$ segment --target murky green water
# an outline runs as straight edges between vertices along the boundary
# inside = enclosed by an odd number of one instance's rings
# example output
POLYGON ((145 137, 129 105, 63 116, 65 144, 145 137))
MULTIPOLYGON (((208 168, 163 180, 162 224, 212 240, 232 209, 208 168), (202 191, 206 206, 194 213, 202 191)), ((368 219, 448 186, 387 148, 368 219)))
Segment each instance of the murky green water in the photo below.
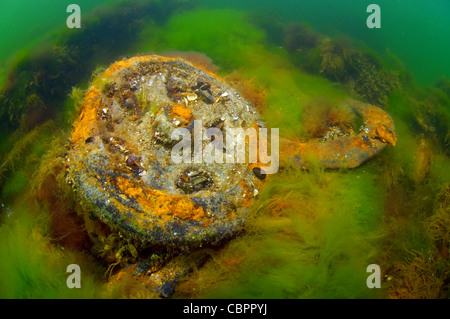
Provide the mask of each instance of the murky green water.
MULTIPOLYGON (((348 0, 337 2, 329 0, 313 1, 293 1, 277 2, 269 0, 261 1, 226 1, 217 1, 199 1, 203 7, 214 8, 230 8, 246 11, 270 11, 272 15, 279 17, 283 21, 304 21, 320 31, 330 35, 341 33, 347 34, 364 43, 369 47, 382 53, 387 49, 400 58, 414 74, 419 84, 426 85, 432 85, 441 76, 450 74, 450 64, 444 62, 450 53, 448 18, 450 11, 450 6, 446 0, 437 0, 430 3, 419 1, 408 2, 401 0, 394 1, 382 0, 377 2, 382 11, 382 28, 375 30, 365 27, 367 17, 366 8, 372 2, 348 0)), ((2 17, 0 24, 0 29, 8 31, 2 33, 0 53, 0 60, 4 61, 21 49, 28 48, 37 42, 41 37, 57 28, 64 26, 67 16, 66 9, 71 1, 50 1, 46 0, 32 3, 23 0, 13 2, 3 0, 0 6, 2 17)), ((83 14, 91 11, 93 7, 100 6, 104 3, 115 3, 120 1, 96 1, 96 5, 90 1, 81 0, 76 3, 81 6, 83 14)))
POLYGON ((448 298, 450 271, 449 254, 450 232, 450 43, 450 4, 445 0, 436 1, 377 0, 381 13, 381 29, 369 29, 366 24, 368 1, 345 0, 295 1, 188 1, 86 1, 77 1, 82 10, 81 29, 66 28, 68 1, 31 1, 0 1, 0 116, 3 124, 0 134, 0 298, 124 298, 159 297, 154 292, 136 289, 129 281, 111 288, 106 285, 120 269, 141 260, 124 247, 124 241, 110 238, 94 245, 86 232, 92 231, 79 216, 82 212, 65 180, 64 158, 72 124, 80 113, 79 106, 92 74, 125 57, 149 54, 202 53, 195 56, 221 76, 244 84, 251 103, 256 103, 267 126, 279 128, 281 138, 305 139, 319 123, 316 117, 308 121, 308 110, 349 98, 355 98, 381 107, 393 117, 397 139, 395 147, 389 145, 379 155, 356 169, 326 170, 319 167, 305 171, 284 169, 271 178, 251 205, 252 215, 243 233, 223 245, 209 249, 210 258, 204 264, 177 283, 173 297, 264 298, 448 298), (83 289, 68 289, 66 267, 74 262, 83 268, 83 289), (369 289, 366 284, 368 264, 378 264, 381 269, 381 288, 369 289))

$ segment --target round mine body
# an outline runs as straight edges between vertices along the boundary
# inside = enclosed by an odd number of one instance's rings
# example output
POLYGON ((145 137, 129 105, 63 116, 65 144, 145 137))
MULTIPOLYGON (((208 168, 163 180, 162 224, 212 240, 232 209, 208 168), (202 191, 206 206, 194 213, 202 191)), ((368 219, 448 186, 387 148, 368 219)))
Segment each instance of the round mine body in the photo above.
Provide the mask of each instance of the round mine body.
MULTIPOLYGON (((253 170, 257 163, 237 162, 234 150, 229 148, 227 132, 235 128, 245 133, 249 129, 256 129, 263 126, 258 113, 240 94, 214 74, 204 71, 181 59, 156 56, 142 56, 117 62, 94 79, 84 98, 82 110, 71 134, 67 162, 68 178, 84 208, 95 215, 111 227, 145 243, 166 245, 175 244, 197 245, 214 242, 233 234, 240 228, 247 217, 249 200, 256 194, 261 182, 253 170)), ((247 146, 245 158, 249 159, 247 146)))

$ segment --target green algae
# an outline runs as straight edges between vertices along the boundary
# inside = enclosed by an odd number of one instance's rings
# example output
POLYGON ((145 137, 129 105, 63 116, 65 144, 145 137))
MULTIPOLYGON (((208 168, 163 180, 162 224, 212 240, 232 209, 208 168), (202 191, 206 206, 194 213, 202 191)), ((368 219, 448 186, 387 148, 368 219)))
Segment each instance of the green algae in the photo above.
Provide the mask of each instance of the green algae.
MULTIPOLYGON (((450 180, 450 165, 447 154, 441 150, 443 144, 432 144, 432 133, 419 126, 417 114, 439 133, 438 140, 445 141, 450 103, 444 84, 434 95, 438 100, 433 109, 442 121, 437 123, 423 111, 427 93, 418 96, 406 91, 409 87, 390 92, 385 108, 394 119, 398 141, 394 148, 388 147, 378 158, 355 170, 325 171, 317 167, 308 172, 280 172, 269 180, 252 206, 254 213, 242 235, 233 240, 221 250, 211 252, 212 259, 185 281, 196 285, 196 292, 179 290, 191 297, 238 298, 377 298, 386 296, 387 286, 384 282, 381 290, 368 289, 366 285, 366 266, 378 262, 384 271, 398 261, 412 266, 411 249, 436 259, 435 248, 446 234, 447 211, 433 208, 435 197, 450 180), (417 178, 415 160, 420 142, 419 132, 432 145, 434 155, 430 161, 428 174, 422 179, 417 178)), ((163 23, 150 22, 139 36, 141 42, 136 47, 138 52, 195 51, 208 55, 219 68, 219 74, 224 75, 237 71, 242 78, 252 81, 263 88, 266 98, 262 115, 268 127, 279 127, 282 137, 296 137, 302 134, 302 113, 308 102, 316 98, 326 98, 335 103, 348 97, 348 90, 340 84, 310 73, 283 48, 275 48, 262 28, 247 21, 248 15, 236 10, 202 10, 176 13, 163 23)), ((1 298, 93 298, 104 297, 100 271, 87 262, 90 258, 50 244, 47 232, 48 212, 38 211, 39 219, 25 207, 16 207, 11 217, 6 218, 0 228, 0 274, 0 292, 1 298), (81 290, 70 290, 65 285, 65 265, 82 262, 84 270, 81 290), (29 234, 33 236, 33 241, 28 243, 29 234)), ((12 201, 26 190, 29 178, 40 158, 43 162, 43 175, 36 174, 33 181, 37 185, 61 163, 51 161, 63 155, 65 135, 78 111, 85 83, 78 84, 69 97, 65 94, 58 111, 63 120, 56 122, 61 131, 55 144, 50 144, 51 134, 22 135, 4 162, 9 174, 2 182, 2 199, 12 201), (44 155, 46 148, 58 150, 44 155), (27 162, 34 164, 25 169, 27 162)), ((315 50, 309 64, 312 69, 320 67, 320 50, 315 50)), ((401 63, 392 59, 384 68, 402 69, 401 63)), ((119 58, 127 49, 107 56, 106 60, 119 58)), ((90 63, 92 69, 101 52, 90 63)))
POLYGON ((41 212, 36 216, 29 211, 29 207, 22 207, 13 207, 13 213, 0 225, 0 240, 2 244, 0 248, 0 272, 7 275, 0 276, 0 298, 31 298, 35 299, 48 298, 94 298, 101 296, 101 282, 97 281, 93 275, 98 271, 86 257, 50 245, 48 236, 46 232, 49 217, 47 213, 41 212), (71 274, 66 272, 67 266, 71 264, 77 264, 82 268, 81 289, 69 289, 66 283, 67 277, 71 274))
MULTIPOLYGON (((222 281, 213 282, 201 296, 211 298, 374 298, 381 292, 367 289, 365 281, 367 277, 366 266, 375 262, 378 250, 377 243, 383 235, 379 233, 381 207, 383 203, 382 196, 368 201, 370 194, 382 192, 374 183, 373 175, 354 172, 344 174, 320 172, 300 173, 276 176, 263 190, 256 205, 261 207, 256 218, 249 223, 248 233, 231 244, 227 254, 237 256, 245 252, 246 258, 239 266, 223 274, 222 281)), ((216 268, 218 263, 226 265, 230 256, 226 255, 204 266, 206 274, 201 275, 203 280, 214 280, 208 277, 208 266, 216 268)))
POLYGON ((154 51, 159 52, 170 50, 189 51, 194 51, 201 52, 212 58, 214 63, 220 66, 225 71, 229 71, 244 65, 248 58, 260 48, 259 43, 264 38, 264 33, 254 28, 243 20, 244 15, 242 12, 231 10, 219 10, 215 11, 198 10, 175 15, 169 19, 166 27, 156 34, 153 26, 143 32, 141 37, 145 44, 143 47, 144 52, 154 51))
MULTIPOLYGON (((50 133, 49 130, 53 124, 52 122, 48 122, 35 128, 31 131, 25 134, 18 132, 10 137, 6 149, 8 149, 2 159, 2 163, 0 167, 0 181, 3 181, 8 173, 25 167, 29 162, 30 157, 34 156, 34 159, 42 155, 46 144, 41 144, 50 133)), ((34 169, 28 166, 27 171, 34 169)))
POLYGON ((26 174, 22 171, 18 171, 8 178, 3 187, 2 192, 1 194, 2 198, 8 198, 16 196, 22 192, 24 190, 28 183, 28 179, 26 174))

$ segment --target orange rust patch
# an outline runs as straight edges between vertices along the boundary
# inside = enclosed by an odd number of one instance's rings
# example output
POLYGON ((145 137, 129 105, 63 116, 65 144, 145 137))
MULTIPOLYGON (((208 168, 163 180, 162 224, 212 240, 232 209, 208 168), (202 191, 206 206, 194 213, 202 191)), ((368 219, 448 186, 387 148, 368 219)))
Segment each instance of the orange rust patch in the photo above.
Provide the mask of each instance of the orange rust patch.
POLYGON ((92 131, 93 132, 96 125, 95 123, 97 120, 97 111, 100 106, 101 100, 101 93, 99 89, 95 88, 91 88, 87 93, 83 101, 83 107, 79 117, 79 121, 75 122, 73 131, 71 137, 71 141, 77 145, 79 145, 92 135, 92 131))
POLYGON ((175 118, 177 118, 181 120, 181 121, 184 125, 190 123, 191 120, 193 115, 191 110, 183 105, 181 104, 175 104, 172 108, 171 112, 175 120, 175 118))
MULTIPOLYGON (((116 62, 112 65, 103 73, 103 78, 107 78, 111 76, 117 72, 129 67, 137 61, 144 62, 152 60, 153 56, 137 56, 132 58, 116 62)), ((160 60, 167 61, 172 60, 172 58, 162 57, 158 57, 159 62, 160 60)))
POLYGON ((209 224, 209 220, 204 211, 202 206, 196 204, 186 197, 173 195, 167 195, 160 191, 154 190, 144 186, 137 185, 128 179, 121 177, 116 177, 116 186, 125 194, 130 197, 133 197, 141 206, 144 212, 162 218, 172 219, 176 217, 183 220, 187 219, 205 222, 205 226, 209 224))
POLYGON ((116 181, 119 188, 120 189, 128 196, 132 197, 136 199, 143 196, 144 194, 142 187, 138 186, 137 186, 132 182, 129 179, 121 177, 117 177, 116 181))
POLYGON ((376 128, 376 134, 382 141, 390 144, 393 146, 397 145, 396 144, 396 141, 397 139, 394 133, 393 133, 384 125, 378 125, 376 128))

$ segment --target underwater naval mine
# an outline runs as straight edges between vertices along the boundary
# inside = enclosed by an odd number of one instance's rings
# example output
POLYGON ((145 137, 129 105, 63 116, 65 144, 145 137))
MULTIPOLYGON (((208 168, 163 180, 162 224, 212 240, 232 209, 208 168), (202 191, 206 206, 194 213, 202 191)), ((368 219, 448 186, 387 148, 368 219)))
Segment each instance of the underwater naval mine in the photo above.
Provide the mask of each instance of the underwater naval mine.
MULTIPOLYGON (((171 160, 172 149, 180 141, 172 138, 171 133, 179 127, 194 131, 194 121, 202 123, 204 129, 215 128, 225 133, 226 129, 239 128, 247 129, 264 127, 259 114, 236 90, 216 75, 197 67, 182 59, 151 55, 117 61, 93 80, 84 98, 82 108, 71 134, 66 160, 67 181, 71 184, 83 208, 121 235, 141 243, 143 247, 184 247, 184 252, 161 268, 150 270, 151 261, 143 261, 119 272, 114 281, 126 275, 149 275, 143 280, 163 297, 171 296, 175 281, 190 270, 189 249, 219 243, 241 229, 248 216, 251 199, 257 195, 267 175, 261 163, 209 163, 183 162, 174 164, 171 160)), ((297 169, 307 169, 312 155, 325 168, 355 168, 374 156, 388 144, 395 145, 396 139, 393 122, 389 115, 378 107, 351 100, 345 102, 364 122, 358 134, 350 130, 344 131, 332 126, 324 138, 303 142, 281 140, 281 161, 289 160, 297 169)), ((212 140, 203 139, 201 147, 205 148, 212 140)), ((201 262, 201 257, 194 264, 201 262)))
POLYGON ((148 244, 169 245, 199 245, 206 242, 213 242, 232 234, 241 226, 247 216, 247 206, 261 182, 247 163, 218 164, 196 163, 180 163, 175 165, 171 161, 172 148, 179 141, 171 139, 171 133, 177 128, 184 127, 193 131, 194 120, 202 120, 203 126, 221 129, 233 127, 245 128, 263 125, 257 112, 233 89, 214 75, 202 70, 183 60, 156 56, 143 56, 116 62, 93 82, 86 95, 79 119, 75 124, 70 140, 70 150, 67 157, 68 177, 84 207, 89 210, 111 227, 148 244))

